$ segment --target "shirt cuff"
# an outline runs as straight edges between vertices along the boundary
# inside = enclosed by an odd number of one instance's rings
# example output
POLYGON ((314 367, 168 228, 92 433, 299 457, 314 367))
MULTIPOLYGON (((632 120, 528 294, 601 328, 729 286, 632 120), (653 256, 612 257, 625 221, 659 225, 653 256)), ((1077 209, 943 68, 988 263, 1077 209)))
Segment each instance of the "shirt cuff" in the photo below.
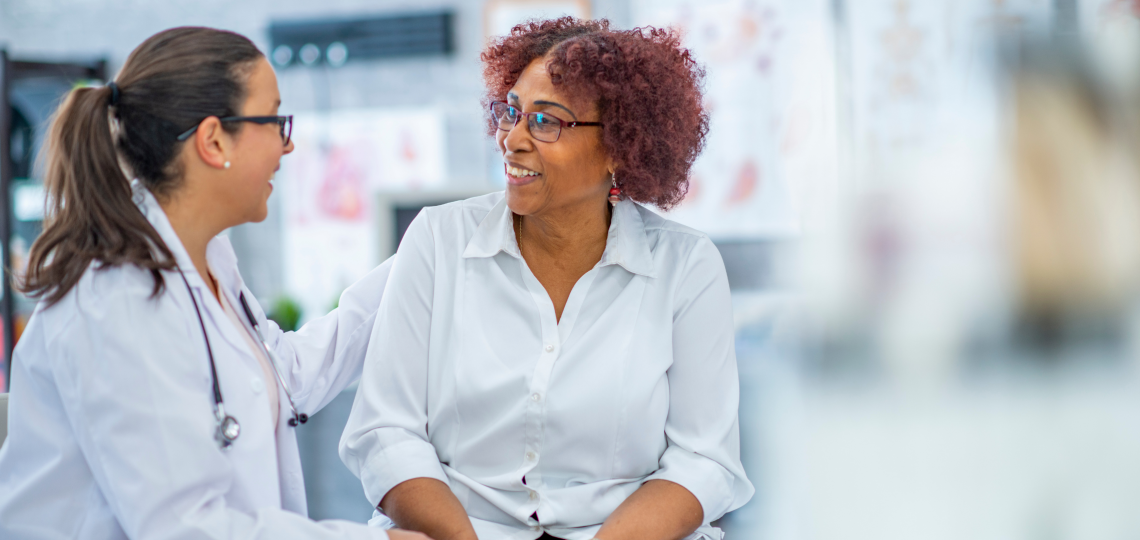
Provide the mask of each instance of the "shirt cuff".
POLYGON ((421 440, 410 440, 393 445, 371 455, 359 473, 366 496, 375 509, 383 498, 395 486, 405 481, 416 478, 431 478, 439 480, 449 485, 449 481, 431 444, 421 440))
POLYGON ((734 477, 728 470, 712 459, 683 449, 676 446, 668 446, 660 460, 660 468, 644 480, 667 480, 682 486, 695 496, 701 505, 704 515, 702 523, 706 524, 721 517, 730 510, 734 499, 734 477))

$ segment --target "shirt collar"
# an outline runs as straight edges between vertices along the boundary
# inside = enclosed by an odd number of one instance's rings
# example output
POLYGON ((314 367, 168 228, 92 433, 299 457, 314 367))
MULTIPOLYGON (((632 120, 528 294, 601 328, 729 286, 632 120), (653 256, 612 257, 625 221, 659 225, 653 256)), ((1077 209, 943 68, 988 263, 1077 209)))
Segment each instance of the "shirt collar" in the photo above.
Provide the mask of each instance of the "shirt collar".
MULTIPOLYGON (((653 262, 641 212, 636 203, 624 198, 614 207, 605 250, 597 266, 618 265, 632 273, 654 278, 653 262)), ((511 214, 504 196, 491 210, 479 225, 464 251, 463 258, 491 257, 502 251, 521 259, 511 214)))
MULTIPOLYGON (((204 285, 204 279, 199 275, 184 246, 171 225, 168 218, 154 196, 138 179, 131 182, 133 201, 151 224, 174 256, 175 262, 188 279, 195 275, 204 285)), ((207 262, 215 279, 234 299, 239 294, 243 285, 237 265, 237 259, 229 239, 220 235, 211 240, 207 245, 207 262)))

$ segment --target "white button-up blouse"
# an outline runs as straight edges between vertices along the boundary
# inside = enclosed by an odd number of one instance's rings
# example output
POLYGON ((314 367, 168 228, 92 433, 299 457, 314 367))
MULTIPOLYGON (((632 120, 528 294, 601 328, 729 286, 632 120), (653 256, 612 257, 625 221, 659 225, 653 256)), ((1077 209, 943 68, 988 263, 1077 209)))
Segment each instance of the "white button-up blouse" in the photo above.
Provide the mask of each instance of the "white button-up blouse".
MULTIPOLYGON (((341 459, 361 479, 367 497, 374 506, 397 484, 418 477, 436 478, 450 485, 483 539, 535 539, 544 532, 572 540, 591 538, 610 514, 645 481, 664 478, 687 488, 703 506, 705 524, 689 538, 720 539, 720 531, 707 523, 744 504, 754 492, 739 460, 738 407, 739 390, 729 286, 720 254, 706 235, 669 221, 628 200, 615 207, 601 261, 575 283, 559 322, 548 294, 521 257, 503 192, 424 210, 411 224, 400 246, 372 334, 356 400, 340 444, 341 459)), ((379 513, 373 523, 391 526, 379 513)))

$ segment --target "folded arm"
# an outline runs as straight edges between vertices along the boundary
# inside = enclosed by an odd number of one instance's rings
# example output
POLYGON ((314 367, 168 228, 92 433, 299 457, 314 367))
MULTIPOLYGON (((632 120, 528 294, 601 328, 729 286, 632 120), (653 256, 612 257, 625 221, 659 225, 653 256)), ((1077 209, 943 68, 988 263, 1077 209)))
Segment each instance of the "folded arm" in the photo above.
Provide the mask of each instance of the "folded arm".
POLYGON ((389 491, 380 504, 381 510, 398 526, 404 529, 423 532, 435 540, 478 540, 474 530, 465 510, 446 483, 430 478, 415 478, 401 483, 389 491))
POLYGON ((601 540, 640 540, 644 539, 665 540, 677 540, 688 536, 702 524, 703 512, 700 502, 685 488, 675 483, 665 480, 650 480, 644 484, 616 509, 606 521, 596 537, 601 540))

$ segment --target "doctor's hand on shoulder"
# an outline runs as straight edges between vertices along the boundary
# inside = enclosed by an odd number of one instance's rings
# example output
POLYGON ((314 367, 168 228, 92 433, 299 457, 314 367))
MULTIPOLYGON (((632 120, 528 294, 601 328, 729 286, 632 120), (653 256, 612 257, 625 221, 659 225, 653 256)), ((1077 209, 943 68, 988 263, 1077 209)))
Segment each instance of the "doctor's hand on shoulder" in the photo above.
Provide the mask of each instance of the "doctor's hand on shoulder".
POLYGON ((185 27, 162 31, 135 48, 111 84, 73 89, 59 108, 47 138, 45 185, 49 195, 44 231, 32 247, 22 290, 40 301, 15 350, 10 386, 8 439, 0 450, 0 539, 136 538, 424 540, 425 535, 336 520, 312 521, 308 516, 295 430, 359 376, 391 263, 385 262, 343 293, 338 309, 289 333, 269 321, 242 279, 233 249, 222 232, 233 226, 264 220, 280 159, 292 151, 292 117, 279 115, 281 101, 274 70, 249 39, 229 31, 185 27))

